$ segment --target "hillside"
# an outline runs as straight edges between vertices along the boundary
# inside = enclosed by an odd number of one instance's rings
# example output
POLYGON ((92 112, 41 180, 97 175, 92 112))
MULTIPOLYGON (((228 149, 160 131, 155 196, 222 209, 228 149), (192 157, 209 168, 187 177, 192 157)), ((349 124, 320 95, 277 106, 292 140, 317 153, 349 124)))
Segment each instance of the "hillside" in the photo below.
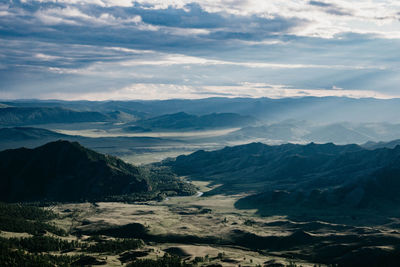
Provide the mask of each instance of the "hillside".
POLYGON ((83 147, 78 142, 56 141, 34 149, 23 148, 11 150, 0 151, 0 200, 9 202, 24 201, 73 201, 96 200, 134 200, 140 198, 146 199, 160 197, 163 191, 170 191, 176 194, 189 194, 194 193, 194 189, 191 185, 179 180, 172 174, 162 169, 157 170, 140 168, 130 165, 115 157, 101 154, 83 147))
POLYGON ((269 146, 259 143, 232 147, 227 147, 221 150, 208 152, 204 151, 199 151, 187 156, 179 156, 176 160, 164 161, 165 165, 169 166, 180 175, 187 175, 193 179, 211 180, 215 184, 223 184, 208 194, 222 193, 226 194, 247 193, 255 194, 239 201, 237 207, 253 207, 264 208, 268 206, 275 208, 291 208, 295 206, 313 208, 340 207, 351 210, 368 208, 396 212, 391 209, 400 202, 400 198, 397 192, 400 190, 400 146, 390 149, 385 148, 373 150, 367 150, 355 145, 338 146, 331 143, 318 145, 313 143, 306 145, 287 144, 278 146, 269 146))
POLYGON ((65 123, 88 122, 95 122, 104 121, 108 119, 108 117, 102 113, 90 111, 77 111, 69 109, 58 107, 8 107, 0 109, 0 125, 13 125, 11 126, 20 125, 36 124, 57 123, 65 123))
POLYGON ((34 140, 38 140, 50 138, 56 138, 60 139, 61 138, 67 137, 67 135, 62 134, 52 131, 46 129, 30 127, 11 127, 9 128, 0 128, 0 141, 5 142, 19 141, 34 140))
MULTIPOLYGON (((158 116, 152 118, 140 120, 134 123, 136 127, 135 130, 139 129, 143 129, 147 131, 150 129, 165 129, 170 130, 193 129, 199 129, 222 128, 233 127, 246 126, 252 124, 256 122, 256 120, 250 116, 243 116, 238 114, 232 113, 214 113, 200 116, 184 113, 186 112, 178 112, 180 113, 169 114, 158 116)), ((129 127, 125 129, 127 130, 133 129, 129 127)))

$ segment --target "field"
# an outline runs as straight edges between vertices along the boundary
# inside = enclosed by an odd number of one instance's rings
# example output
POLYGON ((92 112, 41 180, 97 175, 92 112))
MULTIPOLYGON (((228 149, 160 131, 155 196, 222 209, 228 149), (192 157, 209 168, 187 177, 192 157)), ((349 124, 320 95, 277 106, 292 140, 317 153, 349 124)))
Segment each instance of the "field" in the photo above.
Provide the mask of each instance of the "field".
MULTIPOLYGON (((194 196, 169 198, 161 202, 148 202, 140 204, 128 204, 111 202, 68 204, 56 205, 53 210, 63 216, 54 222, 63 229, 83 233, 81 239, 87 239, 89 234, 114 227, 132 224, 142 224, 148 231, 147 236, 159 237, 162 242, 153 241, 147 242, 145 247, 140 250, 149 252, 146 258, 156 258, 164 255, 165 251, 180 256, 189 261, 199 257, 206 259, 207 264, 216 263, 226 266, 236 266, 240 265, 253 266, 262 265, 266 262, 280 262, 284 264, 289 264, 286 258, 255 251, 247 248, 226 242, 231 232, 238 229, 260 234, 260 230, 248 224, 249 219, 261 222, 270 222, 285 219, 281 217, 260 218, 254 214, 253 210, 240 211, 234 208, 234 203, 240 196, 226 196, 218 195, 210 197, 202 197, 198 195, 194 196), (194 241, 187 237, 196 237, 194 241), (171 242, 175 239, 182 242, 171 242)), ((115 256, 107 256, 107 264, 111 266, 122 266, 115 256)), ((193 182, 203 191, 211 190, 207 182, 193 182)), ((277 234, 276 230, 263 229, 262 235, 277 234)), ((295 261, 303 266, 312 266, 313 264, 300 260, 295 261)), ((277 233, 281 235, 286 235, 290 233, 285 231, 277 233)))

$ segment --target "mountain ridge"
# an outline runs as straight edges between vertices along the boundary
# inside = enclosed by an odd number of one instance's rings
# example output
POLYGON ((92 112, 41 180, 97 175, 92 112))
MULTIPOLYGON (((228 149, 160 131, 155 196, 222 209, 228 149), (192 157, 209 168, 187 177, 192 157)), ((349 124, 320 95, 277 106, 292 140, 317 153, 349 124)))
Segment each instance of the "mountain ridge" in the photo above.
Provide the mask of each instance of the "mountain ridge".
POLYGON ((60 107, 6 107, 0 109, 0 125, 10 125, 14 126, 19 125, 35 124, 58 123, 65 123, 88 122, 95 122, 104 121, 108 119, 108 117, 100 112, 90 111, 77 111, 60 107))
MULTIPOLYGON (((150 129, 164 129, 171 130, 178 129, 176 130, 189 129, 203 129, 222 128, 244 126, 250 125, 255 123, 257 120, 250 116, 244 116, 239 114, 233 113, 213 113, 202 115, 197 115, 189 114, 185 112, 179 112, 171 114, 166 114, 158 116, 140 120, 134 122, 134 126, 139 128, 139 127, 146 131, 150 129)), ((125 129, 130 130, 127 126, 125 129)))
POLYGON ((332 143, 322 144, 311 143, 306 145, 290 144, 275 146, 270 146, 260 143, 252 143, 246 145, 227 147, 221 150, 207 152, 201 150, 191 154, 179 156, 174 160, 164 161, 163 164, 169 166, 179 175, 187 175, 190 179, 207 180, 216 185, 221 185, 206 194, 253 194, 240 200, 236 203, 237 207, 257 207, 261 209, 268 206, 272 209, 294 207, 315 209, 334 208, 342 207, 350 211, 362 209, 384 210, 388 213, 393 207, 393 212, 397 212, 396 205, 400 203, 400 198, 397 193, 400 187, 400 145, 392 149, 384 148, 369 150, 357 145, 345 145, 339 146, 332 143))
POLYGON ((131 114, 139 112, 143 117, 151 117, 179 112, 183 111, 187 113, 198 115, 203 115, 209 113, 238 113, 242 115, 249 115, 254 117, 259 120, 272 121, 276 121, 288 119, 302 119, 306 118, 310 120, 326 123, 330 123, 344 121, 362 122, 381 121, 394 121, 399 122, 398 116, 396 116, 400 102, 400 98, 390 99, 360 98, 360 99, 341 97, 314 97, 309 96, 303 97, 273 99, 264 97, 260 98, 228 98, 220 97, 197 99, 185 99, 121 101, 48 101, 33 100, 19 101, 1 101, 1 103, 11 106, 45 106, 49 107, 60 106, 80 110, 94 110, 102 112, 108 112, 118 110, 131 114), (334 111, 331 107, 335 107, 334 111))

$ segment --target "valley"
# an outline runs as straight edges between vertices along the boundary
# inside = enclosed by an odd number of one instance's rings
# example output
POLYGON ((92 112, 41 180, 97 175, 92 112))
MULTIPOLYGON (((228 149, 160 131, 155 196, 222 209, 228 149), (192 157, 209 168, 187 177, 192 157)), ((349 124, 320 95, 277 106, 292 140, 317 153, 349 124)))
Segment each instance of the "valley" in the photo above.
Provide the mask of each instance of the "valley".
MULTIPOLYGON (((164 256, 166 252, 179 257, 189 264, 196 266, 257 266, 308 266, 337 264, 344 266, 380 265, 384 262, 390 263, 399 259, 395 248, 400 242, 400 234, 397 229, 400 221, 395 219, 382 225, 366 225, 329 223, 317 220, 293 220, 284 215, 264 216, 257 215, 255 210, 237 210, 234 203, 244 195, 226 196, 221 194, 207 197, 200 196, 174 197, 161 201, 150 201, 133 204, 114 202, 76 203, 57 204, 46 207, 59 216, 51 222, 68 233, 62 240, 79 242, 85 244, 91 240, 101 243, 105 240, 128 240, 132 238, 138 238, 144 241, 144 246, 129 252, 114 252, 110 251, 84 253, 108 266, 124 266, 138 256, 155 260, 164 256)), ((81 248, 76 248, 71 251, 62 252, 54 255, 76 256, 81 254, 81 248)), ((200 189, 206 191, 213 188, 206 182, 193 182, 200 189)), ((19 235, 3 231, 0 236, 9 238, 19 235)))
POLYGON ((70 102, 52 104, 44 109, 34 105, 35 123, 28 123, 31 103, 18 103, 22 108, 14 118, 5 112, 0 130, 0 156, 2 223, 0 228, 3 262, 18 260, 36 262, 38 266, 64 265, 69 266, 101 265, 108 266, 167 266, 168 262, 174 266, 264 266, 268 267, 303 266, 391 266, 399 260, 400 242, 400 224, 398 168, 400 158, 397 122, 334 121, 314 122, 292 119, 279 121, 280 115, 273 119, 250 115, 242 109, 253 102, 242 103, 239 110, 210 101, 211 112, 220 105, 225 113, 186 113, 196 105, 180 103, 185 112, 165 113, 162 106, 170 103, 158 103, 159 113, 154 103, 141 103, 141 111, 129 110, 127 105, 123 111, 116 111, 96 103, 87 103, 85 111, 77 109, 83 104, 70 102), (17 210, 15 218, 9 216, 13 209, 34 209, 36 213, 49 212, 46 216, 27 217, 17 210), (75 121, 61 124, 65 116, 75 121), (42 252, 41 256, 35 256, 34 251, 42 252), (76 111, 67 111, 72 105, 76 111))

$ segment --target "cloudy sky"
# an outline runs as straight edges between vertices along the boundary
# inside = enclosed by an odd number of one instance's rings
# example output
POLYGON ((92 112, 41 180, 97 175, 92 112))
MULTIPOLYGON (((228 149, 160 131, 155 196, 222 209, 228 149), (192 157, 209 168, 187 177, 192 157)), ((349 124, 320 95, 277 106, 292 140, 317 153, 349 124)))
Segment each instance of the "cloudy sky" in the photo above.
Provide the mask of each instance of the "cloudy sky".
POLYGON ((314 1, 292 0, 206 0, 198 1, 174 0, 8 0, 0 3, 0 99, 34 98, 45 99, 87 99, 91 100, 122 99, 202 98, 211 96, 242 97, 262 97, 325 96, 374 97, 381 98, 400 97, 400 0, 318 0, 314 1))

